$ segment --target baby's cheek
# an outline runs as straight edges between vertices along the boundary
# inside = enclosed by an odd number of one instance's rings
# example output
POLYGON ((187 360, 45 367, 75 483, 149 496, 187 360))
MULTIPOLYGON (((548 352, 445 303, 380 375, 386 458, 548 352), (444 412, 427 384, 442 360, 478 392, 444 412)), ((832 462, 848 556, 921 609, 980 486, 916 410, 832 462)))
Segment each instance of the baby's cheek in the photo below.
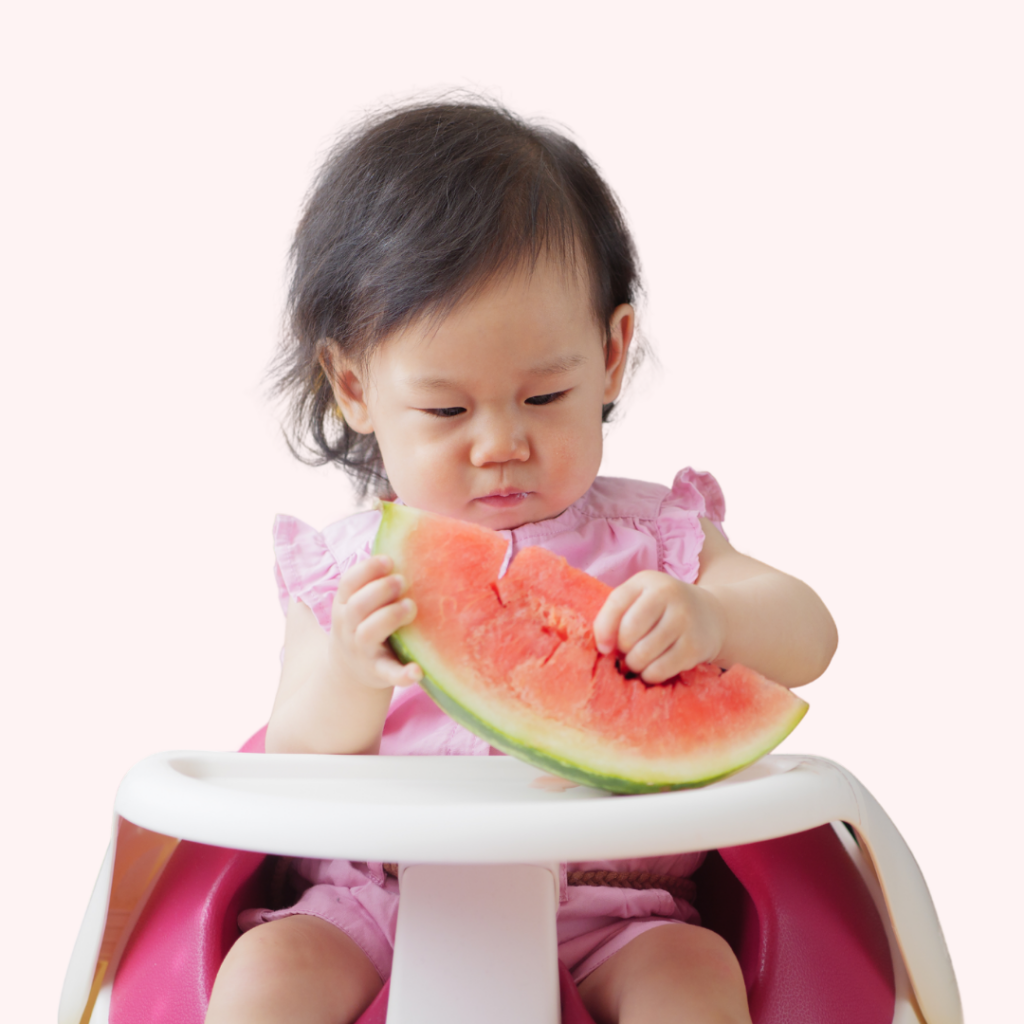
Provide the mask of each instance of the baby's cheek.
POLYGON ((564 438, 563 442, 559 447, 558 458, 565 481, 573 481, 574 490, 579 490, 578 498, 583 496, 593 483, 599 473, 603 450, 603 440, 601 429, 591 431, 585 430, 564 438))

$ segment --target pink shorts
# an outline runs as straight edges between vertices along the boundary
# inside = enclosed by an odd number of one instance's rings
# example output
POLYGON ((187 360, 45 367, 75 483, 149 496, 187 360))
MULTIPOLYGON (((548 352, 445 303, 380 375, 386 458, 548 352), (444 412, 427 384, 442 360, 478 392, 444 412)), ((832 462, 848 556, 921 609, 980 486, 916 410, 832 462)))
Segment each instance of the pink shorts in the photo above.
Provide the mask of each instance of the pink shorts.
MULTIPOLYGON (((275 911, 258 908, 244 911, 238 918, 243 931, 267 922, 300 913, 321 918, 338 927, 357 943, 385 981, 390 976, 398 908, 398 881, 385 873, 381 865, 358 862, 305 860, 296 862, 294 869, 303 885, 310 883, 294 906, 275 911)), ((658 889, 639 890, 594 886, 566 886, 564 866, 557 921, 559 958, 578 983, 638 935, 654 927, 674 922, 699 924, 699 915, 691 903, 658 889)), ((571 867, 587 870, 646 870, 683 877, 696 870, 704 856, 698 853, 620 862, 589 862, 571 867)))

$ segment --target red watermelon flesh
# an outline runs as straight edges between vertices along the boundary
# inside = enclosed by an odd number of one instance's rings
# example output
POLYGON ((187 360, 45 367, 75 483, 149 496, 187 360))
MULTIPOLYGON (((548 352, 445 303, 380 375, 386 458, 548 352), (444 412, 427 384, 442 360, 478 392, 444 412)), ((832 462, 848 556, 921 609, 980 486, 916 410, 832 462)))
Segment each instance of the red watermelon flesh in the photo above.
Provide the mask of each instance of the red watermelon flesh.
POLYGON ((492 530, 386 503, 374 550, 391 555, 419 609, 415 621, 392 635, 391 644, 402 661, 416 661, 424 671, 423 686, 450 715, 501 750, 574 781, 619 792, 645 792, 705 784, 744 767, 777 745, 801 719, 808 706, 785 688, 738 664, 725 672, 709 664, 700 665, 662 684, 649 685, 625 667, 622 654, 599 654, 591 627, 611 588, 543 548, 522 549, 499 580, 508 542, 492 530))

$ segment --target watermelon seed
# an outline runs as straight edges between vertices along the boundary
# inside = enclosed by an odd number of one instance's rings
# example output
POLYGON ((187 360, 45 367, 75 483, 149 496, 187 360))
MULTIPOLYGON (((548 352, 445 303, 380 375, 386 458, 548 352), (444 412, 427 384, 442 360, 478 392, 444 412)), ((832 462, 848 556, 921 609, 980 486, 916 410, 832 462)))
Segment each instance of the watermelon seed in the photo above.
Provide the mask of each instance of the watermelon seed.
POLYGON ((624 668, 620 659, 616 659, 615 664, 616 670, 628 680, 639 678, 639 673, 633 672, 627 668, 624 668))
POLYGON ((490 586, 494 593, 497 599, 500 606, 505 607, 505 604, 501 597, 501 595, 497 583, 491 583, 490 586))

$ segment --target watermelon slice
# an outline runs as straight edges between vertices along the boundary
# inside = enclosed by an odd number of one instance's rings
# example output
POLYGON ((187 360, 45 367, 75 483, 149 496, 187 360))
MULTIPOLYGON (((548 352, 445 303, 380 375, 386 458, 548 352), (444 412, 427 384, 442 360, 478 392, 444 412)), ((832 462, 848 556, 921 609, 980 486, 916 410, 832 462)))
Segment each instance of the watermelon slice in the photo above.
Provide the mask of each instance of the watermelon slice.
POLYGON ((725 671, 704 663, 661 684, 650 685, 627 670, 620 654, 598 654, 591 625, 611 589, 542 547, 522 549, 499 580, 508 542, 492 530, 385 502, 373 552, 390 554, 419 609, 415 621, 393 633, 390 642, 400 661, 418 663, 423 671, 422 685, 445 712, 497 748, 549 772, 582 784, 616 792, 651 792, 703 785, 737 771, 769 751, 794 729, 808 705, 785 688, 738 664, 725 671))

